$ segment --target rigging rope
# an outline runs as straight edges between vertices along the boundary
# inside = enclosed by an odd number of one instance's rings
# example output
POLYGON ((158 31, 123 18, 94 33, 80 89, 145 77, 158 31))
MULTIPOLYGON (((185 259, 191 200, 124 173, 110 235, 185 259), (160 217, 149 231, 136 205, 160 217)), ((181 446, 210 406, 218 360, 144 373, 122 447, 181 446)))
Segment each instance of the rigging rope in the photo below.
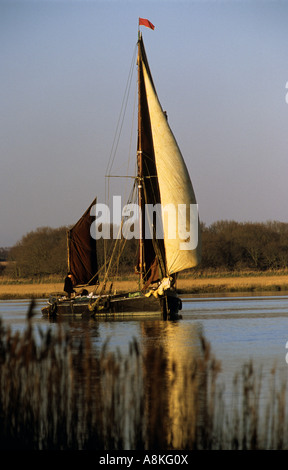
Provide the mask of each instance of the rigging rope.
POLYGON ((109 174, 112 168, 115 158, 116 152, 118 145, 122 129, 128 101, 131 85, 132 80, 135 61, 136 59, 137 46, 136 44, 134 51, 129 73, 126 86, 119 116, 114 138, 106 170, 106 174, 109 174))
MULTIPOLYGON (((136 61, 137 49, 137 43, 136 45, 133 54, 129 72, 125 90, 123 98, 119 116, 113 141, 111 150, 106 169, 106 175, 110 174, 115 159, 122 130, 127 107, 129 95, 130 93, 133 74, 134 69, 134 65, 136 61)), ((109 191, 110 185, 109 187, 110 182, 105 177, 105 203, 108 205, 110 197, 109 191)), ((104 262, 105 268, 107 265, 106 255, 107 247, 107 242, 104 238, 104 262)), ((130 139, 130 148, 131 150, 131 137, 130 139)), ((133 113, 133 122, 134 120, 134 111, 133 113)), ((128 153, 130 154, 130 149, 128 153)), ((128 164, 129 166, 129 159, 128 164)), ((135 102, 134 105, 135 108, 135 102)))

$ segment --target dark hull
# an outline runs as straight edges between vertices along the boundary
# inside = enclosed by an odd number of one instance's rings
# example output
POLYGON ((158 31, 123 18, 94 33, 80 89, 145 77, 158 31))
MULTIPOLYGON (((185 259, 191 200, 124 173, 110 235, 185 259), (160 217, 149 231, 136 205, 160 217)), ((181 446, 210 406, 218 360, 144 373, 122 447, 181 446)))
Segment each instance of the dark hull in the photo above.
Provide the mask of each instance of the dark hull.
POLYGON ((100 318, 107 317, 120 318, 128 316, 142 316, 147 317, 154 315, 165 320, 182 318, 179 315, 179 310, 181 310, 181 301, 175 292, 156 298, 153 296, 147 297, 143 294, 139 293, 113 296, 105 296, 100 299, 92 299, 88 297, 79 297, 68 299, 62 297, 52 296, 48 301, 47 306, 42 309, 42 314, 51 318, 55 318, 63 316, 79 316, 85 318, 100 318))

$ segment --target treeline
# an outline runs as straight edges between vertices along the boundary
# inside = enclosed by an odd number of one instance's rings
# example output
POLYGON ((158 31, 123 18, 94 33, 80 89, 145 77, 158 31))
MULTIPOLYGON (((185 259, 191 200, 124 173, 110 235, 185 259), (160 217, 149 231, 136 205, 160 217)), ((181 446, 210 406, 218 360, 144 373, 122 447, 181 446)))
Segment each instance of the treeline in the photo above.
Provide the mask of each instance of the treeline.
POLYGON ((241 223, 233 221, 219 221, 207 227, 203 224, 202 229, 202 252, 203 254, 200 269, 223 269, 231 271, 254 270, 260 271, 286 269, 288 266, 288 223, 274 221, 262 223, 241 223))
MULTIPOLYGON (((14 278, 42 278, 55 275, 65 277, 67 273, 68 260, 67 251, 67 230, 70 228, 65 226, 56 229, 45 227, 40 228, 27 234, 14 246, 10 249, 7 257, 8 263, 2 274, 14 278)), ((115 263, 113 267, 118 269, 120 273, 133 272, 136 263, 138 240, 129 240, 125 245, 124 249, 119 248, 115 250, 115 263)), ((97 240, 97 255, 99 268, 103 265, 112 252, 113 246, 113 240, 111 234, 111 240, 97 240), (107 254, 105 259, 104 250, 107 254)))
MULTIPOLYGON (((201 272, 207 270, 218 270, 232 271, 255 270, 259 271, 284 269, 288 268, 288 223, 277 222, 253 223, 241 223, 233 221, 220 221, 208 226, 202 225, 202 260, 197 270, 201 272)), ((51 275, 65 276, 67 269, 67 226, 54 229, 45 226, 27 234, 13 247, 9 251, 5 258, 9 261, 2 273, 8 276, 17 278, 34 277, 39 278, 51 275)), ((116 261, 119 255, 119 266, 116 262, 119 274, 133 273, 137 258, 137 251, 138 241, 133 239, 126 242, 125 247, 116 251, 116 261)), ((104 243, 108 258, 111 253, 113 240, 107 240, 99 239, 97 245, 99 267, 104 263, 104 243)))
POLYGON ((7 261, 9 253, 9 248, 0 247, 0 276, 2 272, 3 273, 6 267, 7 263, 7 261))
POLYGON ((9 252, 9 248, 1 247, 0 248, 0 262, 4 262, 7 261, 8 256, 9 252))
POLYGON ((66 227, 62 227, 55 229, 48 227, 42 227, 27 234, 9 250, 8 263, 6 268, 4 274, 14 278, 39 278, 55 274, 63 276, 67 270, 67 254, 66 227))

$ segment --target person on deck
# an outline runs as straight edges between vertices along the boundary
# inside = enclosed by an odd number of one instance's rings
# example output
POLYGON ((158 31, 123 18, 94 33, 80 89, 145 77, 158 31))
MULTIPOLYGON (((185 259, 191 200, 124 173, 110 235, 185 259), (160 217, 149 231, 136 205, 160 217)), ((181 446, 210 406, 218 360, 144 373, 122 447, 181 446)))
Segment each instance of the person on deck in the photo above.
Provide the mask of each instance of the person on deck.
POLYGON ((75 293, 74 289, 73 289, 72 274, 69 272, 66 277, 64 283, 64 292, 66 293, 68 298, 70 298, 72 293, 75 293))

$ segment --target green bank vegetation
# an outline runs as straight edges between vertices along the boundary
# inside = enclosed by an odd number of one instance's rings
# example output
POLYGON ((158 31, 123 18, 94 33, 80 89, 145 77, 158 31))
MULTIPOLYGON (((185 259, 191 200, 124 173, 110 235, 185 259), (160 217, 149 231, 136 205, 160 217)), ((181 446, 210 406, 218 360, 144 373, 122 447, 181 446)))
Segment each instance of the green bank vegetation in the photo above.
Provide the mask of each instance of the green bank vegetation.
POLYGON ((27 327, 21 332, 14 332, 0 324, 0 449, 31 450, 114 450, 227 449, 287 449, 288 441, 287 402, 287 381, 282 379, 276 369, 271 370, 270 377, 262 377, 259 369, 255 370, 252 362, 243 365, 235 376, 232 393, 227 394, 233 399, 227 402, 224 386, 221 382, 221 365, 214 356, 204 337, 199 337, 198 355, 181 365, 170 359, 162 348, 143 350, 137 342, 131 342, 129 356, 109 352, 109 345, 105 345, 100 353, 96 351, 89 325, 82 337, 73 337, 73 328, 60 324, 43 332, 33 326, 33 302, 27 315, 27 327))

